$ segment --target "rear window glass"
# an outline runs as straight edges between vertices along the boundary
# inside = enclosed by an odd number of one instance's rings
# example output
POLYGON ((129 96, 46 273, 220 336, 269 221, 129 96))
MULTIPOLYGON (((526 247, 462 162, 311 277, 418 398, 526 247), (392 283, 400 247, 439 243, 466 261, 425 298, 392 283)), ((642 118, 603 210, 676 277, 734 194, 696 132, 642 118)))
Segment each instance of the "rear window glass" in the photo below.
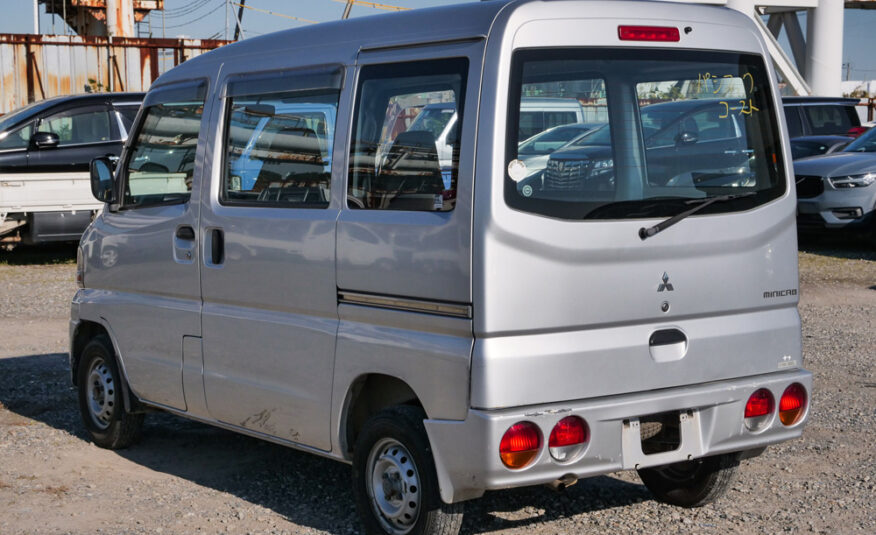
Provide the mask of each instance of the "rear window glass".
POLYGON ((804 114, 808 117, 811 127, 813 135, 821 135, 844 134, 848 132, 853 126, 857 126, 857 121, 853 122, 855 109, 844 106, 831 105, 813 106, 801 106, 804 114))
POLYGON ((785 190, 781 151, 766 70, 760 57, 750 55, 671 50, 625 50, 571 49, 518 51, 513 58, 506 152, 506 202, 513 208, 564 219, 617 219, 673 216, 711 197, 731 195, 735 198, 705 207, 700 213, 743 210, 779 197, 785 190), (527 140, 521 136, 521 126, 531 126, 522 100, 530 96, 573 99, 582 107, 576 122, 593 124, 594 128, 543 154, 531 155, 519 149, 527 140))

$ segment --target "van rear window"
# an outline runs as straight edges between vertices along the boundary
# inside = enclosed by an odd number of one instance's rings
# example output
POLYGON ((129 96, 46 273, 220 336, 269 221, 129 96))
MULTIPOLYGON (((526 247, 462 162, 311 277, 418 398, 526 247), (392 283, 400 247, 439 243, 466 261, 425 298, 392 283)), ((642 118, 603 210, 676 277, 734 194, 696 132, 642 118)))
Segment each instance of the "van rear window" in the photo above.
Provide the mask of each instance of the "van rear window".
POLYGON ((759 56, 734 53, 647 49, 579 49, 518 50, 513 57, 507 133, 505 202, 517 209, 563 219, 620 219, 666 217, 685 211, 693 204, 709 197, 746 194, 705 208, 699 214, 744 210, 782 196, 786 189, 781 148, 766 67, 759 56), (561 125, 535 125, 532 118, 541 105, 546 116, 558 102, 572 102, 580 109, 561 125), (542 143, 544 150, 527 150, 543 131, 546 138, 558 130, 581 132, 564 143, 542 143))

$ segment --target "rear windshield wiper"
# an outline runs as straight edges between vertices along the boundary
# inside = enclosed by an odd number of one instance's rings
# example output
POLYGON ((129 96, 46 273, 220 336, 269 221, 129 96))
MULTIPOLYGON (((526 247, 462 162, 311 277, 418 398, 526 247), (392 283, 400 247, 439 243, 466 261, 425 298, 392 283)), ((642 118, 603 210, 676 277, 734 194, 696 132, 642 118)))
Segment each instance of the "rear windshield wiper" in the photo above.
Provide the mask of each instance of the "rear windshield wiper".
POLYGON ((686 204, 695 204, 695 206, 683 212, 669 218, 653 226, 647 228, 643 227, 639 229, 639 237, 643 240, 653 236, 710 205, 714 203, 725 202, 732 200, 751 196, 756 194, 756 192, 744 192, 746 193, 724 195, 702 199, 695 199, 686 201, 686 204))

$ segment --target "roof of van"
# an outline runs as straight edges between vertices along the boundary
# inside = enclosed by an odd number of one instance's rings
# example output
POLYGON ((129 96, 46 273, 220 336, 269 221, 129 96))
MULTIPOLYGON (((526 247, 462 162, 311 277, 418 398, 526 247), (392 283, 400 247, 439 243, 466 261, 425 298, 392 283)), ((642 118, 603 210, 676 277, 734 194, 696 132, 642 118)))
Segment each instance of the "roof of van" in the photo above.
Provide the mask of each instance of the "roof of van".
MULTIPOLYGON (((386 49, 418 43, 451 41, 487 37, 498 15, 507 7, 515 9, 528 4, 553 4, 549 9, 554 10, 562 0, 484 0, 486 1, 410 10, 328 22, 283 30, 233 43, 193 58, 162 75, 154 84, 189 79, 206 71, 215 72, 219 64, 241 57, 263 55, 267 52, 287 52, 293 57, 305 56, 313 59, 314 65, 321 62, 353 64, 360 51, 386 49)), ((747 16, 729 9, 715 6, 636 0, 580 0, 579 3, 595 4, 588 12, 600 12, 598 4, 618 8, 628 4, 632 20, 646 7, 651 11, 659 10, 670 16, 682 7, 686 19, 713 23, 747 22, 747 16)))

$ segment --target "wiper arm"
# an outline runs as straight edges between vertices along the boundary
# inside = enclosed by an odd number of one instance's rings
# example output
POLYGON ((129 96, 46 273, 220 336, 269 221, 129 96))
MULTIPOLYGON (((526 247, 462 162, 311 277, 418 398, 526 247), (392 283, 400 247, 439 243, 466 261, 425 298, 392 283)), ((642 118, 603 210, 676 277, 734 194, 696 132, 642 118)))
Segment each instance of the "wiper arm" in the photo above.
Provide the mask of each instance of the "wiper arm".
POLYGON ((739 194, 731 194, 703 199, 696 199, 685 202, 687 204, 696 204, 696 206, 669 218, 655 225, 648 228, 642 227, 639 231, 639 237, 643 240, 653 236, 714 203, 723 202, 745 197, 748 197, 756 194, 756 192, 747 192, 739 194))

